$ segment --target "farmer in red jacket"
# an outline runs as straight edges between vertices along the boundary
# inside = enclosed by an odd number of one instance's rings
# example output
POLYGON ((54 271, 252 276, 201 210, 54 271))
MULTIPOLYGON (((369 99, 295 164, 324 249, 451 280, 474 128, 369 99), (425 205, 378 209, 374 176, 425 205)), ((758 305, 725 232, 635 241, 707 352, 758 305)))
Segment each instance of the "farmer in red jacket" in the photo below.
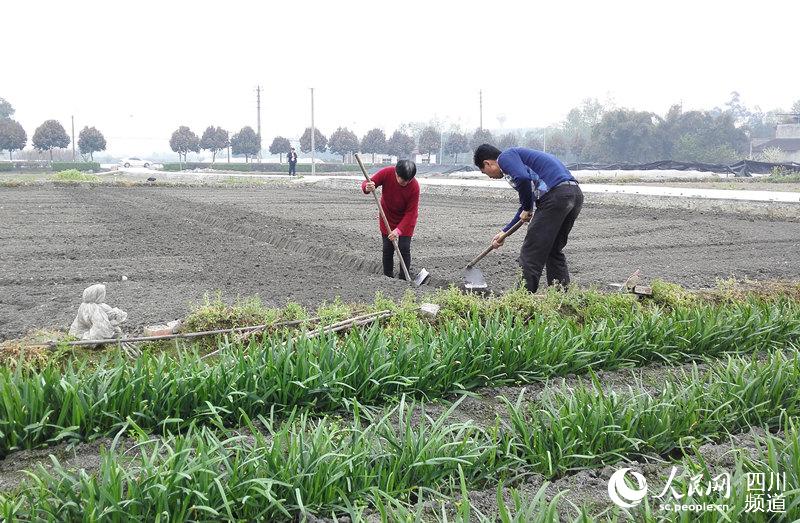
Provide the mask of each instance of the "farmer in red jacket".
MULTIPOLYGON (((419 183, 415 180, 416 168, 414 162, 407 160, 400 160, 396 166, 383 168, 373 175, 370 182, 362 181, 362 190, 366 195, 375 190, 378 185, 383 187, 380 201, 391 230, 387 230, 379 215, 378 219, 383 241, 383 267, 384 275, 394 278, 394 248, 392 242, 397 238, 400 252, 410 273, 411 273, 411 256, 410 252, 411 242, 418 216, 419 190, 419 183)), ((401 268, 398 278, 405 278, 401 268)))

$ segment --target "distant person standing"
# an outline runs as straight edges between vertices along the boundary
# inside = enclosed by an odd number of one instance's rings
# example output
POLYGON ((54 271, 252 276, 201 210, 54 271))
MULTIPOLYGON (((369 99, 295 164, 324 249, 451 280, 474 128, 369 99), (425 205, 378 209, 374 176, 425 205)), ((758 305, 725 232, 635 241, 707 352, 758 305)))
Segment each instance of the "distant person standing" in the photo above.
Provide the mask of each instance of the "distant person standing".
POLYGON ((289 175, 292 176, 296 175, 297 155, 295 149, 291 146, 290 151, 287 155, 289 166, 289 175))

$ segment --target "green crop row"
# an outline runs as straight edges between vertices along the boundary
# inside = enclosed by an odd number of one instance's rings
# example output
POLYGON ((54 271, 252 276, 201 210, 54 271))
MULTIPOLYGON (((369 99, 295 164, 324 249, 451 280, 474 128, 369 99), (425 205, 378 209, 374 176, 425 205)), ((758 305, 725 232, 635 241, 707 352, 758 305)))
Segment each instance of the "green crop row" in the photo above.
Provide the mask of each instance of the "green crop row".
MULTIPOLYGON (((730 493, 691 491, 689 478, 698 477, 706 484, 721 473, 720 469, 711 469, 701 455, 685 458, 675 463, 680 472, 672 485, 680 498, 680 504, 690 506, 715 506, 712 510, 667 511, 646 497, 637 508, 627 510, 612 507, 592 516, 591 510, 564 499, 562 492, 548 499, 547 490, 550 484, 545 482, 534 495, 525 496, 512 487, 505 496, 502 482, 497 489, 497 514, 483 512, 471 502, 465 480, 461 481, 461 494, 454 504, 443 502, 435 509, 420 502, 410 507, 396 499, 381 497, 377 498, 377 511, 381 521, 416 523, 429 522, 450 523, 550 523, 558 521, 580 523, 616 523, 620 521, 635 521, 643 523, 717 523, 721 521, 759 523, 800 520, 800 430, 796 422, 790 422, 781 438, 770 434, 756 439, 755 458, 734 450, 731 468, 721 471, 730 473, 730 493), (769 482, 777 478, 785 481, 784 487, 769 493, 754 489, 753 477, 769 482), (784 504, 775 504, 776 498, 783 498, 784 504)), ((355 523, 374 520, 362 510, 350 519, 355 523)))
POLYGON ((617 462, 625 456, 653 454, 668 455, 673 451, 715 440, 727 432, 740 432, 751 426, 768 427, 780 426, 785 419, 800 416, 800 360, 776 354, 763 364, 744 365, 738 360, 729 360, 727 365, 716 365, 702 375, 696 370, 677 381, 667 381, 657 395, 646 393, 624 395, 603 392, 602 387, 578 388, 572 393, 557 391, 546 401, 531 405, 509 404, 510 419, 514 429, 514 440, 507 445, 535 471, 547 477, 556 477, 568 472, 617 462))
POLYGON ((380 329, 356 330, 341 338, 333 335, 310 339, 287 339, 284 333, 267 334, 246 344, 223 345, 221 355, 211 363, 193 352, 174 359, 163 355, 144 355, 131 364, 120 356, 92 368, 86 364, 60 366, 0 368, 0 455, 65 439, 85 439, 115 432, 131 420, 146 430, 177 429, 221 415, 227 424, 238 425, 243 413, 250 417, 304 406, 321 413, 343 409, 353 400, 377 406, 403 394, 429 398, 482 387, 535 381, 600 369, 611 370, 656 362, 675 363, 728 353, 749 353, 764 349, 783 348, 800 337, 800 316, 796 305, 752 301, 713 307, 679 307, 667 312, 659 309, 643 314, 629 312, 613 321, 605 320, 582 326, 571 320, 549 320, 538 317, 526 322, 510 315, 471 319, 438 327, 423 324, 411 332, 393 332, 380 329))
POLYGON ((271 420, 257 420, 268 429, 265 435, 248 421, 251 436, 219 435, 207 428, 191 429, 184 435, 151 440, 140 429, 140 452, 128 459, 113 452, 104 454, 98 476, 69 473, 59 467, 52 473, 39 469, 31 487, 0 501, 3 514, 26 514, 31 519, 46 519, 100 521, 155 521, 159 515, 169 521, 198 520, 261 521, 292 520, 294 514, 327 510, 346 511, 348 499, 366 503, 375 495, 404 497, 417 485, 441 486, 463 465, 478 476, 496 468, 491 460, 496 451, 482 431, 468 424, 446 425, 444 419, 412 425, 411 418, 414 409, 401 406, 380 418, 361 421, 357 410, 355 420, 349 427, 335 420, 312 421, 305 415, 291 417, 275 430, 271 420))
MULTIPOLYGON (((793 427, 800 407, 800 352, 774 353, 763 361, 733 356, 704 373, 694 372, 681 377, 656 396, 640 394, 603 394, 598 384, 577 387, 573 393, 557 394, 537 408, 526 409, 510 404, 511 426, 498 424, 486 431, 468 423, 446 423, 458 403, 435 420, 427 417, 403 401, 393 410, 375 415, 355 403, 352 423, 330 418, 316 421, 295 413, 279 425, 274 417, 257 419, 261 428, 244 416, 247 435, 224 430, 222 412, 217 408, 212 428, 191 426, 186 434, 153 438, 129 419, 119 432, 135 431, 141 439, 136 451, 126 454, 113 450, 104 454, 98 475, 69 471, 58 465, 51 471, 40 468, 18 492, 0 498, 0 514, 15 514, 25 520, 141 521, 166 520, 293 520, 305 514, 355 514, 367 506, 390 512, 432 495, 455 495, 460 489, 479 488, 525 474, 544 472, 549 475, 580 468, 596 468, 644 453, 691 449, 707 439, 719 439, 729 431, 746 430, 751 422, 766 428, 793 427), (675 420, 679 408, 686 420, 675 420)), ((797 443, 788 446, 789 457, 778 447, 767 452, 772 468, 792 467, 797 463, 797 443)), ((790 479, 797 480, 798 470, 788 470, 790 479)))

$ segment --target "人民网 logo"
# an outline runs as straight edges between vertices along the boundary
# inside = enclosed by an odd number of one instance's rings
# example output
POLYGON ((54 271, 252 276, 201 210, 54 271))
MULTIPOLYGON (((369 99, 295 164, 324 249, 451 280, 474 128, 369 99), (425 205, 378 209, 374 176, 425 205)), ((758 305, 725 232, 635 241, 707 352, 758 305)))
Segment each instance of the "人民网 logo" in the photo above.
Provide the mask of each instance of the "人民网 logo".
POLYGON ((628 468, 624 468, 617 471, 610 477, 608 485, 608 493, 612 501, 621 508, 631 508, 639 504, 647 494, 647 481, 643 475, 628 468), (638 488, 632 488, 628 486, 625 479, 626 475, 629 471, 638 484, 638 488))

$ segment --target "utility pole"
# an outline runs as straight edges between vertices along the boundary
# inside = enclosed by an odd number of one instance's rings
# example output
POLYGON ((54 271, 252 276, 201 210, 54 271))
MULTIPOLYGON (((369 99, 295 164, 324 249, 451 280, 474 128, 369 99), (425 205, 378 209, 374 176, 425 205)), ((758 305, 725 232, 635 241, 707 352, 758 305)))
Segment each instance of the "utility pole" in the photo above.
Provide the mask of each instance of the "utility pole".
POLYGON ((257 133, 259 144, 258 160, 261 164, 261 108, 260 97, 261 89, 260 84, 257 88, 257 133))
POLYGON ((315 165, 314 161, 315 157, 315 135, 314 112, 314 87, 310 88, 311 98, 311 174, 315 176, 315 165))
POLYGON ((439 157, 437 163, 441 165, 445 164, 444 163, 444 151, 443 153, 444 145, 444 130, 440 131, 440 144, 439 157))
POLYGON ((749 149, 748 160, 752 160, 752 139, 751 132, 749 131, 744 131, 745 134, 748 140, 749 145, 749 149))
POLYGON ((76 160, 75 144, 74 123, 74 116, 75 115, 71 116, 71 124, 72 146, 72 161, 75 162, 76 160))
POLYGON ((544 130, 543 141, 543 152, 546 152, 547 129, 546 126, 544 130))
POLYGON ((483 129, 482 124, 482 90, 479 90, 479 108, 480 106, 479 115, 479 129, 481 130, 483 129))

